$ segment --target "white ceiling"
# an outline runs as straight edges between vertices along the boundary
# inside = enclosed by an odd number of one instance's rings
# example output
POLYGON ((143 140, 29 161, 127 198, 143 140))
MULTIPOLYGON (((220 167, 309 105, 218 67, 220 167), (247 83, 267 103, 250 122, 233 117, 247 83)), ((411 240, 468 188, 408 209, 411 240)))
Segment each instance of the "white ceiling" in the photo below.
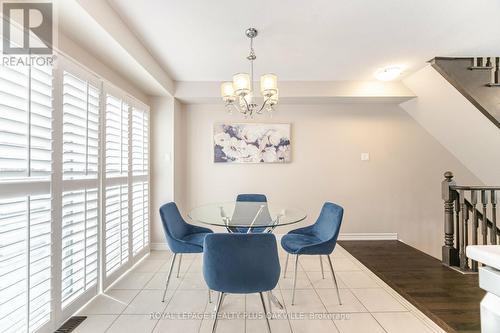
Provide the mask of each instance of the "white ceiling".
POLYGON ((254 46, 257 54, 256 73, 275 72, 281 80, 372 80, 374 71, 379 67, 402 64, 407 68, 406 75, 424 66, 425 62, 436 56, 500 55, 500 0, 405 0, 256 0, 248 1, 226 0, 107 0, 135 33, 159 63, 177 81, 218 81, 231 79, 233 72, 248 71, 246 56, 248 52, 248 39, 243 35, 246 28, 253 26, 260 30, 254 46))

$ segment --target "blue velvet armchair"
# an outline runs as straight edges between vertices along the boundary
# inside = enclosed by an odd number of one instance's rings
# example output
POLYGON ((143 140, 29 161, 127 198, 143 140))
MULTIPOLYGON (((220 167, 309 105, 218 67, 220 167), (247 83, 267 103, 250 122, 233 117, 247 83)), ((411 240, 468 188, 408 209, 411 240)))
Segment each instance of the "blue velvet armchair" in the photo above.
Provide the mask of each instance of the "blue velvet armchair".
POLYGON ((294 306, 298 260, 300 255, 318 255, 320 260, 322 274, 324 279, 322 255, 326 256, 328 260, 334 282, 336 287, 339 304, 341 304, 340 296, 335 274, 331 260, 330 255, 335 248, 340 229, 343 216, 343 208, 333 203, 327 202, 323 205, 320 215, 314 224, 303 228, 293 230, 281 238, 281 244, 283 248, 287 253, 284 274, 285 278, 288 264, 289 254, 296 255, 292 302, 294 306))
POLYGON ((179 259, 177 273, 177 278, 179 275, 183 253, 203 253, 203 243, 206 235, 213 233, 210 229, 192 225, 185 222, 180 213, 177 206, 174 202, 170 202, 161 206, 159 210, 167 243, 170 249, 174 254, 170 266, 162 301, 164 302, 167 289, 170 281, 171 275, 177 255, 179 254, 179 259))
MULTIPOLYGON (((240 294, 259 293, 264 311, 267 315, 266 308, 262 292, 268 292, 275 288, 278 282, 280 273, 280 267, 275 236, 269 233, 261 233, 243 234, 239 233, 227 234, 217 234, 210 234, 205 237, 203 259, 203 275, 209 289, 221 292, 219 298, 216 309, 216 318, 211 332, 215 332, 217 324, 217 318, 226 293, 240 294)), ((270 333, 269 321, 266 314, 267 328, 270 333)))

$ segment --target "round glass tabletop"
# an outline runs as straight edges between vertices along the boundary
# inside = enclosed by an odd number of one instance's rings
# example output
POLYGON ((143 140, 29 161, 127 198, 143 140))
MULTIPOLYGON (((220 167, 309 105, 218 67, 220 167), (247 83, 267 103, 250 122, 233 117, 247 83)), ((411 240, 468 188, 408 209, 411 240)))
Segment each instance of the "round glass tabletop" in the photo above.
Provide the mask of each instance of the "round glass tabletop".
POLYGON ((284 225, 288 225, 302 221, 307 217, 306 213, 299 209, 276 206, 271 203, 261 202, 227 202, 225 203, 216 203, 204 205, 194 208, 188 213, 188 217, 193 221, 211 225, 220 226, 225 227, 229 229, 234 227, 247 228, 272 228, 284 225))

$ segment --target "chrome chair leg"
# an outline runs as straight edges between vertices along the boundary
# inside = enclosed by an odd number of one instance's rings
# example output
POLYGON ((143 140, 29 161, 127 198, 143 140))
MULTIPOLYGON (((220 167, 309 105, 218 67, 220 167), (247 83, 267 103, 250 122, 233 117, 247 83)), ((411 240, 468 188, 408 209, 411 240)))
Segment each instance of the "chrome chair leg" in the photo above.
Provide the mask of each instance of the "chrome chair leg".
POLYGON ((214 311, 217 311, 218 304, 220 301, 221 296, 221 292, 218 292, 217 297, 216 303, 214 307, 214 311))
POLYGON ((211 291, 212 290, 208 289, 208 299, 209 303, 212 303, 211 291))
POLYGON ((334 283, 335 283, 337 294, 339 302, 339 305, 343 305, 342 304, 340 296, 339 289, 335 274, 332 263, 330 256, 328 255, 327 257, 328 259, 332 274, 334 283))
POLYGON ((323 264, 322 257, 323 256, 319 255, 320 264, 321 268, 322 278, 323 279, 325 278, 324 273, 324 269, 323 264))
POLYGON ((223 303, 224 297, 225 296, 224 293, 220 292, 219 298, 217 303, 215 317, 212 329, 212 333, 215 333, 218 321, 218 317, 222 303, 223 303))
POLYGON ((177 272, 177 277, 178 279, 180 275, 180 271, 182 259, 182 252, 179 257, 178 267, 177 272))
POLYGON ((294 305, 295 294, 296 284, 297 277, 298 263, 299 256, 297 253, 295 263, 294 277, 293 288, 292 300, 291 305, 294 305))
POLYGON ((289 253, 288 252, 286 258, 285 262, 285 266, 284 271, 283 278, 286 278, 286 274, 287 270, 289 257, 289 253))
POLYGON ((260 297, 264 312, 266 320, 267 327, 268 333, 271 333, 271 329, 269 319, 268 317, 266 308, 264 298, 262 292, 259 293, 260 297))
POLYGON ((271 291, 268 291, 267 294, 268 303, 269 313, 272 313, 272 300, 273 294, 272 296, 271 291))
POLYGON ((167 290, 171 276, 171 275, 174 265, 176 259, 177 253, 174 253, 174 255, 172 259, 168 273, 167 278, 165 289, 163 294, 162 303, 163 301, 164 303, 167 290))

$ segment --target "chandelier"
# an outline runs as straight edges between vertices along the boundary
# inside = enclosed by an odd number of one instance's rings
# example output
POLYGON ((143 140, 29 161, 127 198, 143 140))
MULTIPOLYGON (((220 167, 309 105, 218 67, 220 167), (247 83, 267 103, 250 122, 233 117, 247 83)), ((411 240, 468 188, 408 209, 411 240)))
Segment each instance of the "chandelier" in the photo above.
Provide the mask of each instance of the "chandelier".
POLYGON ((254 28, 248 28, 245 33, 250 40, 250 54, 246 57, 250 62, 250 74, 246 73, 238 73, 233 76, 233 81, 222 82, 221 87, 221 95, 226 107, 231 114, 234 109, 241 113, 246 117, 252 117, 256 114, 262 114, 265 110, 271 114, 278 102, 277 76, 271 73, 262 75, 260 79, 260 90, 263 97, 263 102, 261 106, 255 102, 253 94, 254 64, 256 57, 253 47, 253 41, 259 32, 254 28))

